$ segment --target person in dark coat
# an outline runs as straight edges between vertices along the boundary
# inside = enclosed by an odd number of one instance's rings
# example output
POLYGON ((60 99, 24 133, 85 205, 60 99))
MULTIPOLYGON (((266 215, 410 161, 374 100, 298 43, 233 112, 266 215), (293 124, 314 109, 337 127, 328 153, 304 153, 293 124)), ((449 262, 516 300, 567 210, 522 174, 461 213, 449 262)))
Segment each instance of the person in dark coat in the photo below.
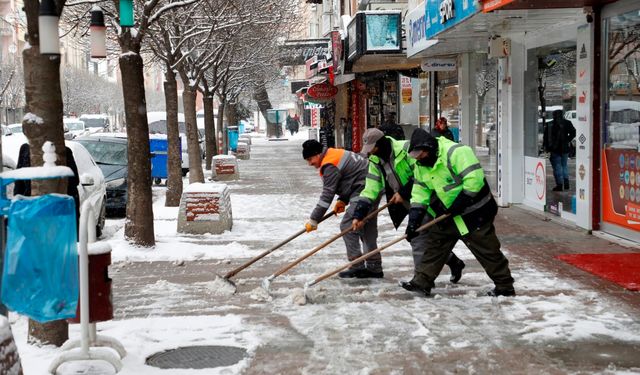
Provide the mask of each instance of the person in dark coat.
POLYGON ((447 119, 444 117, 440 117, 440 118, 436 120, 435 127, 431 133, 432 136, 437 137, 443 136, 444 137, 450 140, 455 142, 454 136, 452 132, 449 128, 448 126, 447 119))
POLYGON ((396 140, 405 140, 405 136, 404 131, 401 126, 396 123, 395 116, 395 112, 390 112, 387 116, 382 126, 379 127, 379 130, 383 132, 385 136, 389 136, 396 140))
MULTIPOLYGON (((65 146, 66 152, 66 166, 70 168, 73 172, 73 177, 68 177, 67 194, 73 198, 75 203, 76 217, 76 229, 78 230, 80 211, 80 205, 78 188, 79 182, 79 172, 72 152, 70 148, 65 146)), ((20 147, 18 161, 16 168, 30 167, 30 148, 27 142, 20 147)), ((14 195, 31 196, 31 180, 17 180, 14 184, 14 195)))
POLYGON ((544 132, 543 143, 546 151, 550 153, 550 160, 553 170, 556 185, 552 191, 558 191, 569 190, 570 186, 569 180, 568 159, 571 148, 571 141, 575 138, 576 130, 571 122, 563 117, 563 110, 556 110, 552 112, 553 120, 544 132))

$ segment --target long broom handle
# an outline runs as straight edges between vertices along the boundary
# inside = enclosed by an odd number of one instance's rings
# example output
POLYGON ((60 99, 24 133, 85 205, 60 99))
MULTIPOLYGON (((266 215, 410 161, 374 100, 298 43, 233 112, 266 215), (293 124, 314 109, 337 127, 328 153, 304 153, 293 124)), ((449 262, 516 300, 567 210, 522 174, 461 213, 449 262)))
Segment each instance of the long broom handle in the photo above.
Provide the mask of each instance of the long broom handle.
MULTIPOLYGON (((306 259, 316 253, 330 244, 336 240, 342 237, 348 233, 352 231, 351 226, 340 233, 336 235, 331 238, 310 251, 301 257, 292 262, 286 266, 282 268, 267 279, 272 280, 279 276, 291 269, 306 259)), ((369 220, 388 207, 391 203, 388 203, 369 214, 361 221, 365 222, 369 220)))
MULTIPOLYGON (((372 251, 371 251, 344 265, 332 271, 330 271, 309 282, 305 284, 305 288, 306 287, 312 286, 330 277, 351 266, 361 262, 386 249, 405 239, 406 239, 407 235, 405 234, 400 237, 385 244, 372 251)), ((419 227, 416 231, 420 232, 425 230, 450 216, 449 214, 444 214, 429 222, 419 227)))
MULTIPOLYGON (((236 275, 236 274, 250 266, 267 255, 285 245, 306 232, 306 228, 303 228, 286 239, 269 249, 256 256, 250 260, 236 268, 228 272, 224 277, 224 279, 228 279, 236 275)), ((330 217, 336 214, 335 211, 331 211, 321 218, 318 224, 324 221, 330 217)))

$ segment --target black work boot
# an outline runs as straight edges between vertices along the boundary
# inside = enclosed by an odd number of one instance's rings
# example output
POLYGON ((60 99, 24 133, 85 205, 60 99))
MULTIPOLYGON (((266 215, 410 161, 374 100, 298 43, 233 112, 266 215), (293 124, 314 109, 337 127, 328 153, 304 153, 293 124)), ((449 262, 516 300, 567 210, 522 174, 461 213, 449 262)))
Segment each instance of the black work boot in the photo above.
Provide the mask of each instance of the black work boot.
POLYGON ((460 280, 462 275, 462 271, 465 267, 465 263, 460 259, 452 252, 450 252, 446 265, 447 264, 450 268, 451 273, 450 280, 452 283, 456 283, 460 280))
POLYGON ((426 297, 430 297, 431 296, 429 288, 421 287, 411 281, 400 281, 399 285, 404 289, 408 291, 415 292, 422 294, 426 297))
POLYGON ((365 268, 366 269, 358 270, 359 271, 356 275, 357 278, 382 278, 384 277, 384 273, 382 271, 376 272, 369 269, 365 268))
POLYGON ((364 270, 360 269, 352 269, 352 268, 345 271, 340 272, 338 275, 340 278, 354 278, 359 277, 358 275, 364 270))
POLYGON ((565 180, 564 181, 564 190, 569 190, 570 188, 570 183, 568 179, 567 179, 565 180))
POLYGON ((558 185, 556 186, 551 190, 555 192, 559 192, 563 191, 563 185, 558 185))
POLYGON ((494 297, 502 296, 507 297, 512 297, 516 296, 516 293, 513 287, 509 288, 500 288, 496 287, 488 292, 487 291, 487 296, 494 297))

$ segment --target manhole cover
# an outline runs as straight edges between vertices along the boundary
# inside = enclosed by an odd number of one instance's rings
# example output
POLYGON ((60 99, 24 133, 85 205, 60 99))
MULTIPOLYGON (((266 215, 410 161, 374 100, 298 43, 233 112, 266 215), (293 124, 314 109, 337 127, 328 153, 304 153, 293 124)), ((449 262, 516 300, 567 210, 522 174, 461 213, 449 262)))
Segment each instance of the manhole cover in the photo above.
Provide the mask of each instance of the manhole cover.
POLYGON ((230 366, 239 362, 244 359, 247 353, 245 349, 237 347, 225 346, 193 346, 191 347, 182 347, 155 354, 146 359, 146 364, 148 365, 164 369, 200 369, 230 366))

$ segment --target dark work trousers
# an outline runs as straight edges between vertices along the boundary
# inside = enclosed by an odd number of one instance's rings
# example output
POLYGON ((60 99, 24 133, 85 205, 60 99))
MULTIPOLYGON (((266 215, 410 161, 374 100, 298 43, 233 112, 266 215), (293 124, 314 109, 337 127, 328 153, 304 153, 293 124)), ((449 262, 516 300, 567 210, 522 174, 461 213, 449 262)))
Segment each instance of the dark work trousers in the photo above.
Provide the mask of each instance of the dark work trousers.
POLYGON ((460 240, 464 242, 492 280, 498 289, 509 289, 513 287, 513 279, 508 265, 508 261, 500 249, 500 243, 495 233, 493 221, 486 224, 462 237, 452 220, 446 220, 445 222, 434 226, 428 229, 426 247, 420 264, 417 268, 412 283, 429 290, 434 287, 434 281, 441 271, 457 241, 460 240))
MULTIPOLYGON (((424 253, 430 239, 428 234, 429 230, 425 230, 409 242, 412 249, 412 255, 414 262, 414 268, 416 271, 420 264, 424 253)), ((453 252, 449 252, 449 255, 445 264, 446 264, 450 267, 458 265, 461 261, 453 252)), ((433 219, 429 215, 425 215, 425 217, 422 222, 421 226, 426 224, 433 219)))
MULTIPOLYGON (((365 223, 359 230, 350 232, 343 236, 347 252, 347 258, 351 261, 377 248, 377 238, 378 234, 377 225, 377 215, 365 223), (360 242, 362 242, 362 251, 361 246, 360 242)), ((353 215, 356 207, 356 202, 352 201, 347 208, 340 224, 341 232, 352 226, 353 215)), ((381 254, 379 253, 366 260, 366 268, 373 272, 382 272, 382 267, 381 254)), ((350 267, 353 269, 361 269, 365 268, 365 264, 359 263, 350 267)), ((375 201, 370 212, 377 210, 379 201, 375 201)))

